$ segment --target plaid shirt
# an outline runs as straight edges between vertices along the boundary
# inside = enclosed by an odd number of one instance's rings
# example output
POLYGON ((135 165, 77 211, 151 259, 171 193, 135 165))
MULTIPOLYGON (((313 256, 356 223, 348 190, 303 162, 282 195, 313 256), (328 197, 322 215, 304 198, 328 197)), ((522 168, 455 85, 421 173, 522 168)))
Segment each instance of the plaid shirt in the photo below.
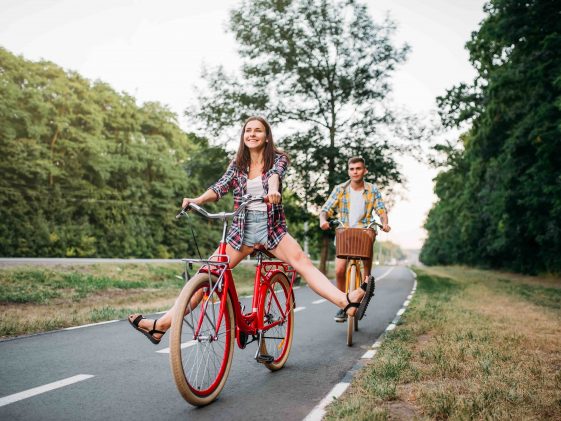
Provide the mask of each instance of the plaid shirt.
MULTIPOLYGON (((223 196, 231 189, 233 189, 234 201, 234 209, 237 209, 242 201, 242 197, 247 191, 247 182, 248 174, 246 170, 239 169, 233 160, 224 175, 214 184, 208 188, 217 194, 219 199, 223 196)), ((275 248, 287 232, 286 220, 282 204, 271 204, 267 203, 268 227, 268 239, 266 248, 270 250, 275 248)), ((227 243, 237 250, 241 249, 244 234, 245 220, 245 212, 233 218, 231 226, 226 239, 227 243)), ((263 188, 266 195, 268 192, 268 180, 274 174, 278 174, 281 181, 288 165, 287 157, 281 154, 276 154, 273 167, 267 172, 262 174, 262 180, 263 188)), ((279 187, 282 194, 282 181, 279 187)))
MULTIPOLYGON (((345 227, 349 227, 350 201, 350 181, 346 182, 335 186, 328 199, 322 208, 321 211, 326 213, 328 218, 333 217, 336 212, 338 218, 345 227)), ((365 182, 364 187, 363 196, 365 200, 365 214, 359 220, 358 227, 365 227, 370 223, 373 210, 381 217, 386 211, 385 206, 382 200, 382 196, 374 184, 365 182)))

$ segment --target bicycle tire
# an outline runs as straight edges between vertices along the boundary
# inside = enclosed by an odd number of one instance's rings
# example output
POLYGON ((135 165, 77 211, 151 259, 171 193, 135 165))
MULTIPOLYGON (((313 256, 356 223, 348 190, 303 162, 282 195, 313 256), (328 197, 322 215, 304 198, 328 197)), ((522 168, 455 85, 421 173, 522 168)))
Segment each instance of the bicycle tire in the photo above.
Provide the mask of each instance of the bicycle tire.
MULTIPOLYGON (((355 280, 357 275, 357 269, 356 264, 352 263, 349 271, 347 271, 347 276, 350 276, 347 280, 348 289, 348 293, 352 292, 355 288, 355 284, 356 284, 355 280)), ((353 339, 353 333, 355 325, 355 317, 349 315, 347 318, 347 345, 352 347, 353 339)))
POLYGON ((275 371, 280 370, 285 364, 288 358, 292 344, 294 325, 294 304, 289 282, 287 277, 283 272, 278 272, 273 275, 269 281, 263 301, 263 307, 264 323, 267 324, 285 317, 285 322, 277 325, 264 332, 264 336, 261 345, 261 353, 273 356, 274 360, 272 362, 263 364, 270 370, 275 371))
POLYGON ((232 303, 230 298, 226 291, 219 292, 215 290, 212 295, 208 295, 210 280, 214 286, 217 278, 204 273, 200 273, 194 276, 184 287, 176 303, 176 310, 173 315, 170 339, 170 363, 173 376, 179 392, 186 401, 195 406, 203 406, 209 404, 219 395, 227 380, 233 356, 235 333, 235 322, 232 303), (222 299, 226 299, 223 316, 218 333, 215 328, 222 299))

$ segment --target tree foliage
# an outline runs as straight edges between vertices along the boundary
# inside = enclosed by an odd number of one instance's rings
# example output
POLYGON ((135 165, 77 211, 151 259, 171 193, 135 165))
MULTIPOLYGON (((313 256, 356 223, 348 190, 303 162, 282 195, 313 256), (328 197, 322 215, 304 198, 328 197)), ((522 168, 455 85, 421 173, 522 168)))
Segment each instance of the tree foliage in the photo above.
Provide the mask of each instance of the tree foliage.
POLYGON ((200 93, 198 106, 187 112, 216 136, 223 138, 229 127, 238 127, 245 118, 253 114, 265 115, 273 124, 281 124, 284 131, 280 144, 291 156, 291 188, 299 194, 305 206, 323 204, 332 188, 347 179, 347 159, 356 155, 363 156, 370 171, 369 178, 382 187, 402 181, 395 154, 409 147, 408 140, 414 136, 408 131, 412 126, 405 118, 396 123, 396 116, 387 103, 391 88, 390 78, 397 65, 404 62, 409 46, 394 47, 391 39, 396 26, 387 18, 378 24, 371 18, 365 5, 354 0, 245 0, 231 12, 229 27, 238 44, 241 78, 229 75, 222 69, 204 72, 209 89, 200 93))
POLYGON ((346 161, 352 155, 363 155, 373 176, 382 187, 400 179, 394 154, 396 147, 383 128, 394 121, 394 115, 383 103, 390 90, 389 79, 396 66, 405 59, 408 47, 394 47, 390 39, 396 27, 388 19, 377 25, 370 17, 366 6, 356 1, 313 0, 245 0, 231 14, 229 26, 238 43, 241 67, 241 80, 236 80, 221 69, 205 73, 210 89, 199 97, 199 108, 191 113, 216 135, 222 134, 225 128, 239 125, 242 120, 253 113, 262 113, 273 123, 287 122, 298 125, 298 129, 283 137, 282 144, 289 152, 298 175, 308 180, 298 187, 305 189, 311 203, 321 204, 332 187, 346 179, 346 161))
MULTIPOLYGON (((174 217, 181 198, 200 189, 200 184, 209 185, 208 173, 198 162, 204 162, 209 167, 227 165, 223 149, 208 146, 206 141, 186 134, 179 128, 174 114, 158 103, 147 103, 139 107, 131 96, 117 93, 104 82, 91 82, 74 72, 67 72, 49 61, 31 62, 0 48, 0 155, 0 254, 6 256, 98 256, 121 257, 159 257, 182 256, 186 251, 185 234, 179 230, 174 217)), ((203 231, 199 240, 202 245, 216 243, 216 234, 203 231)))
POLYGON ((422 261, 429 264, 466 263, 533 273, 561 271, 561 121, 561 5, 554 0, 492 0, 485 7, 487 16, 467 44, 471 62, 479 73, 472 85, 463 84, 451 89, 439 102, 444 123, 450 126, 471 125, 462 139, 462 151, 449 150, 447 171, 437 177, 436 190, 439 200, 430 212, 426 224, 429 235, 421 254, 422 261))

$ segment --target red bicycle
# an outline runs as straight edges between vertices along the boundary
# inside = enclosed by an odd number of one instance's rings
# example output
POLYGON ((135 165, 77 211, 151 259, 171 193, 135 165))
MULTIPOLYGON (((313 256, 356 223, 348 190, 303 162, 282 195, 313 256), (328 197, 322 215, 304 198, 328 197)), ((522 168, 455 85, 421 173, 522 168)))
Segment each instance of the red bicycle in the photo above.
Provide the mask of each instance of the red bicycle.
POLYGON ((246 312, 240 303, 226 253, 226 234, 229 219, 243 212, 248 204, 265 199, 246 196, 235 212, 212 214, 192 203, 177 215, 178 219, 190 209, 209 219, 223 220, 223 230, 218 252, 207 259, 182 259, 187 264, 201 264, 200 270, 186 284, 177 301, 172 323, 170 341, 170 359, 172 371, 179 393, 190 403, 199 407, 208 404, 218 397, 225 384, 231 367, 235 339, 239 348, 244 349, 249 342, 258 341, 255 359, 272 371, 280 370, 287 361, 291 347, 294 324, 294 302, 293 285, 296 278, 295 269, 280 261, 263 260, 264 255, 273 258, 264 248, 259 248, 254 252, 257 256, 251 311, 246 312))

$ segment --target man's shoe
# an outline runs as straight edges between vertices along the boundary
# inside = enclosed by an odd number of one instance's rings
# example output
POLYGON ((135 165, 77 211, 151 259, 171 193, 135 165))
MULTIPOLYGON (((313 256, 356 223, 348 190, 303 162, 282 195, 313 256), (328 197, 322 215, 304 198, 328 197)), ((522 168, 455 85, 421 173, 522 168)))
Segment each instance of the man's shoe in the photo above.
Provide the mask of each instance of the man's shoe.
POLYGON ((346 312, 342 309, 339 309, 334 317, 334 320, 339 323, 342 323, 346 321, 347 320, 347 316, 346 312))

